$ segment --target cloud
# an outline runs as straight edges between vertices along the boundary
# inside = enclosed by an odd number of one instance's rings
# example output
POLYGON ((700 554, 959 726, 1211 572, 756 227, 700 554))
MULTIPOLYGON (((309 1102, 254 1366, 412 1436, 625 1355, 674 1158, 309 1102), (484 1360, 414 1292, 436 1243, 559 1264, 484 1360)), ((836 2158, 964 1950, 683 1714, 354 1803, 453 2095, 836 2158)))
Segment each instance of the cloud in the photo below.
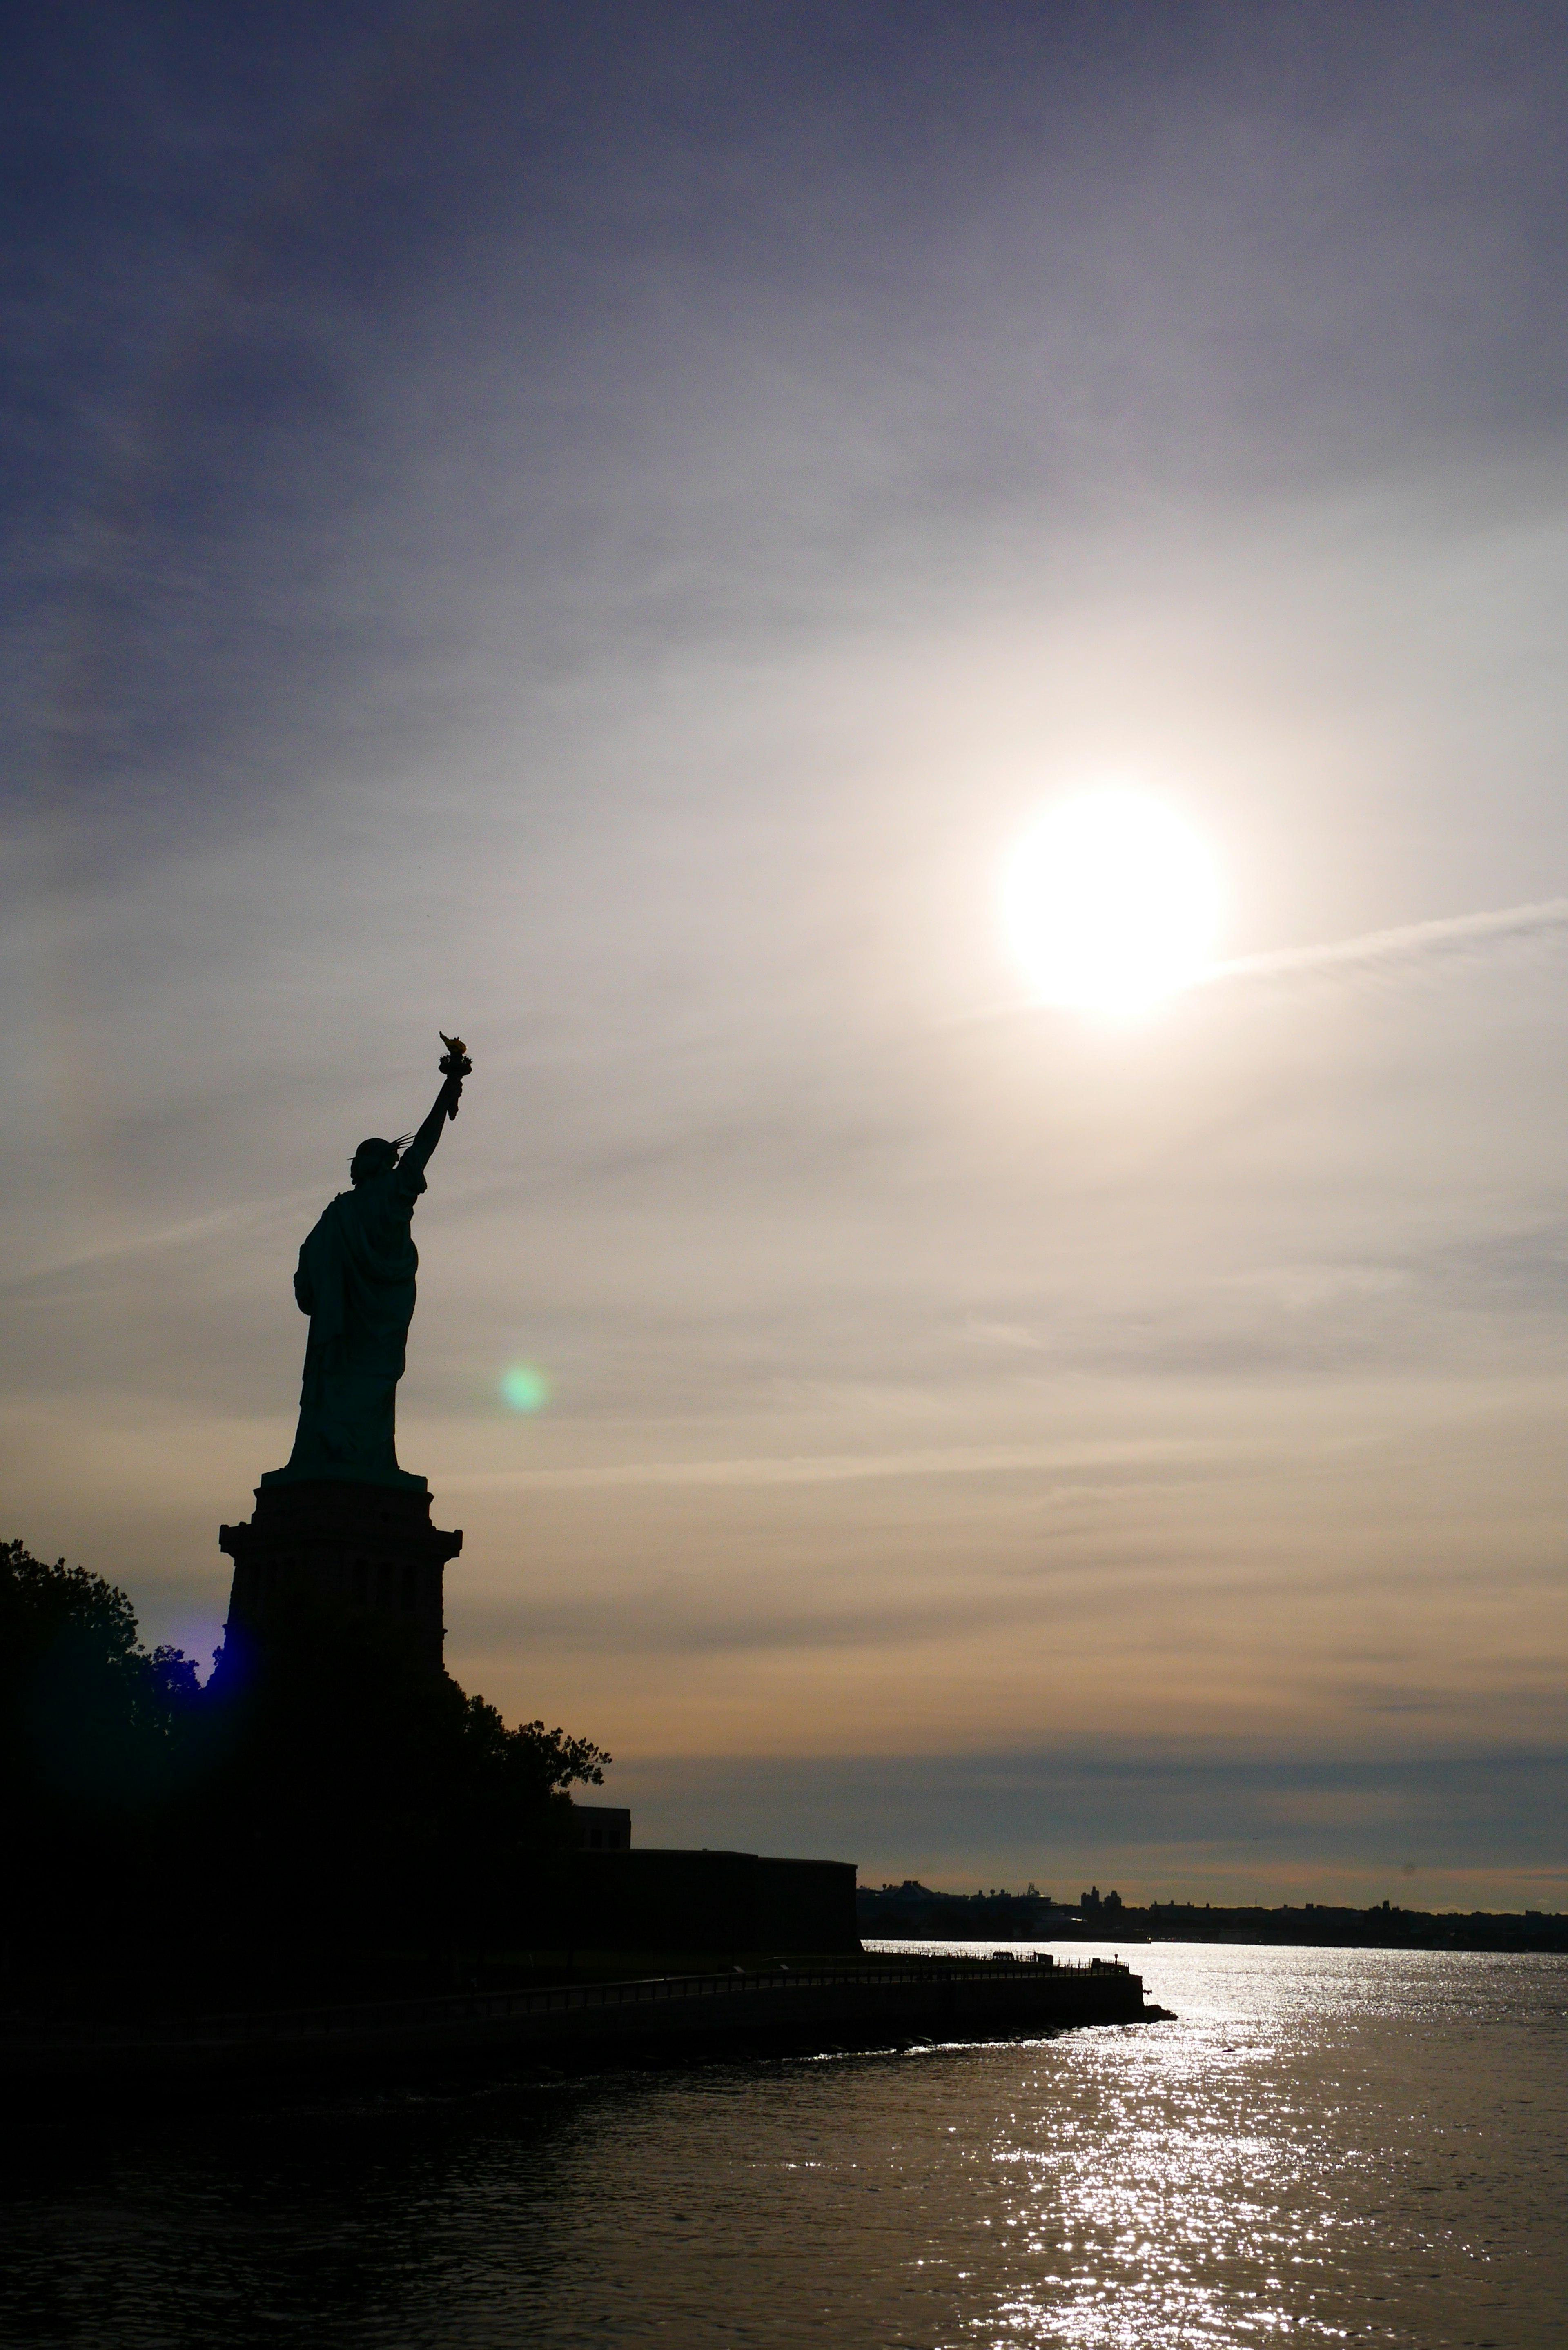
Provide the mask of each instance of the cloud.
POLYGON ((739 1761, 718 1774, 669 1757, 641 1759, 614 1772, 616 1798, 634 1807, 634 1835, 648 1842, 697 1838, 766 1850, 803 1825, 811 1848, 857 1857, 865 1882, 911 1876, 956 1889, 1028 1879, 1068 1900, 1093 1878, 1131 1898, 1402 1900, 1416 1907, 1560 1907, 1568 1892, 1568 1865, 1554 1825, 1568 1796, 1568 1752, 1559 1745, 1430 1750, 1397 1761, 1299 1751, 1216 1755, 1125 1742, 1116 1753, 1090 1740, 1078 1749, 837 1758, 807 1764, 794 1757, 739 1761))
POLYGON ((448 1492, 618 1488, 642 1486, 757 1486, 834 1483, 864 1480, 994 1475, 1106 1467, 1163 1466, 1238 1457, 1250 1449, 1245 1440, 1148 1439, 1075 1446, 975 1446, 878 1453, 693 1461, 671 1460, 447 1474, 441 1483, 448 1492))
POLYGON ((1343 941, 1251 953, 1215 964, 1189 984, 1202 988, 1237 981, 1279 978, 1413 962, 1473 950, 1491 942, 1549 936, 1568 929, 1568 897, 1502 909, 1403 925, 1343 941))

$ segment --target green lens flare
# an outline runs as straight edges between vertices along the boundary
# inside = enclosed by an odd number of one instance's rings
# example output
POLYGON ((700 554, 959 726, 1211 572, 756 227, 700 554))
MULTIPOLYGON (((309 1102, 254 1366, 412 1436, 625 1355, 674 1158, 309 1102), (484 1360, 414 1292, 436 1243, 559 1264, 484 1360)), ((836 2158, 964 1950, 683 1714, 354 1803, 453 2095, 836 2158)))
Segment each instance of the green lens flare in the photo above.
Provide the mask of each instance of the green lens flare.
POLYGON ((545 1408, 550 1398, 550 1383, 542 1370, 531 1364, 521 1363, 509 1366, 502 1374, 499 1384, 502 1399, 513 1410, 524 1414, 536 1413, 545 1408))

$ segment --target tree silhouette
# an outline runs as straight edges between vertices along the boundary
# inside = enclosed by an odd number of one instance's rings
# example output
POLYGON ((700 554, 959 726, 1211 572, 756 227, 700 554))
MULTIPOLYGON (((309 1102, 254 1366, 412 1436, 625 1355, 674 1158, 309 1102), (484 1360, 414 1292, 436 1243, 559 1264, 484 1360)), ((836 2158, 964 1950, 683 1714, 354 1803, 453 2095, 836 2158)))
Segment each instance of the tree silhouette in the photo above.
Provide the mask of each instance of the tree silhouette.
POLYGON ((12 1864, 14 1971, 64 1980, 148 1978, 234 1993, 332 1956, 393 1947, 430 1950, 518 1924, 533 1874, 572 1843, 569 1788, 602 1783, 606 1752, 540 1721, 509 1728, 497 1709, 427 1666, 405 1626, 299 1590, 281 1595, 264 1645, 224 1647, 205 1689, 192 1659, 174 1648, 143 1648, 130 1596, 87 1569, 41 1562, 17 1541, 0 1547, 0 1795, 12 1864))

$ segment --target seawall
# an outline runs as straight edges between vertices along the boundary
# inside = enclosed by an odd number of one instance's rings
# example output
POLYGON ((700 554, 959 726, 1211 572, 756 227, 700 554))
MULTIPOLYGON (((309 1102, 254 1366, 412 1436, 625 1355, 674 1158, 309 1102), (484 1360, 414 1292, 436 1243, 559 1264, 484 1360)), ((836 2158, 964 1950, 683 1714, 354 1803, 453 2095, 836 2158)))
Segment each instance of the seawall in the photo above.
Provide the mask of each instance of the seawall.
POLYGON ((672 1976, 644 1981, 246 2013, 133 2026, 119 2022, 8 2033, 0 2043, 0 2079, 15 2089, 134 2088, 136 2092, 337 2074, 386 2075, 427 2064, 501 2076, 533 2064, 568 2070, 621 2061, 679 2061, 728 2054, 1031 2035, 1077 2025, 1161 2021, 1163 2011, 1147 2004, 1141 1979, 1121 1965, 1002 1961, 991 1966, 877 1965, 672 1976))

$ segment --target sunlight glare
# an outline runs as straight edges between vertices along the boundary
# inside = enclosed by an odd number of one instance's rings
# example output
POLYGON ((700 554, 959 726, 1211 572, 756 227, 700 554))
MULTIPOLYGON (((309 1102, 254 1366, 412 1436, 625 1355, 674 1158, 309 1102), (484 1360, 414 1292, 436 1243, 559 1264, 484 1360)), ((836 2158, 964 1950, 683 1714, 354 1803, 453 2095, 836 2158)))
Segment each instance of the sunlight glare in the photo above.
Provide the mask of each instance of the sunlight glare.
POLYGON ((1021 842, 1007 868, 1003 894, 1004 917, 1012 948, 1041 997, 1051 1003, 1125 1014, 1144 1008, 1197 978, 1210 959, 1220 906, 1212 861, 1200 840, 1169 809, 1135 791, 1116 787, 1085 794, 1054 806, 1021 842))

